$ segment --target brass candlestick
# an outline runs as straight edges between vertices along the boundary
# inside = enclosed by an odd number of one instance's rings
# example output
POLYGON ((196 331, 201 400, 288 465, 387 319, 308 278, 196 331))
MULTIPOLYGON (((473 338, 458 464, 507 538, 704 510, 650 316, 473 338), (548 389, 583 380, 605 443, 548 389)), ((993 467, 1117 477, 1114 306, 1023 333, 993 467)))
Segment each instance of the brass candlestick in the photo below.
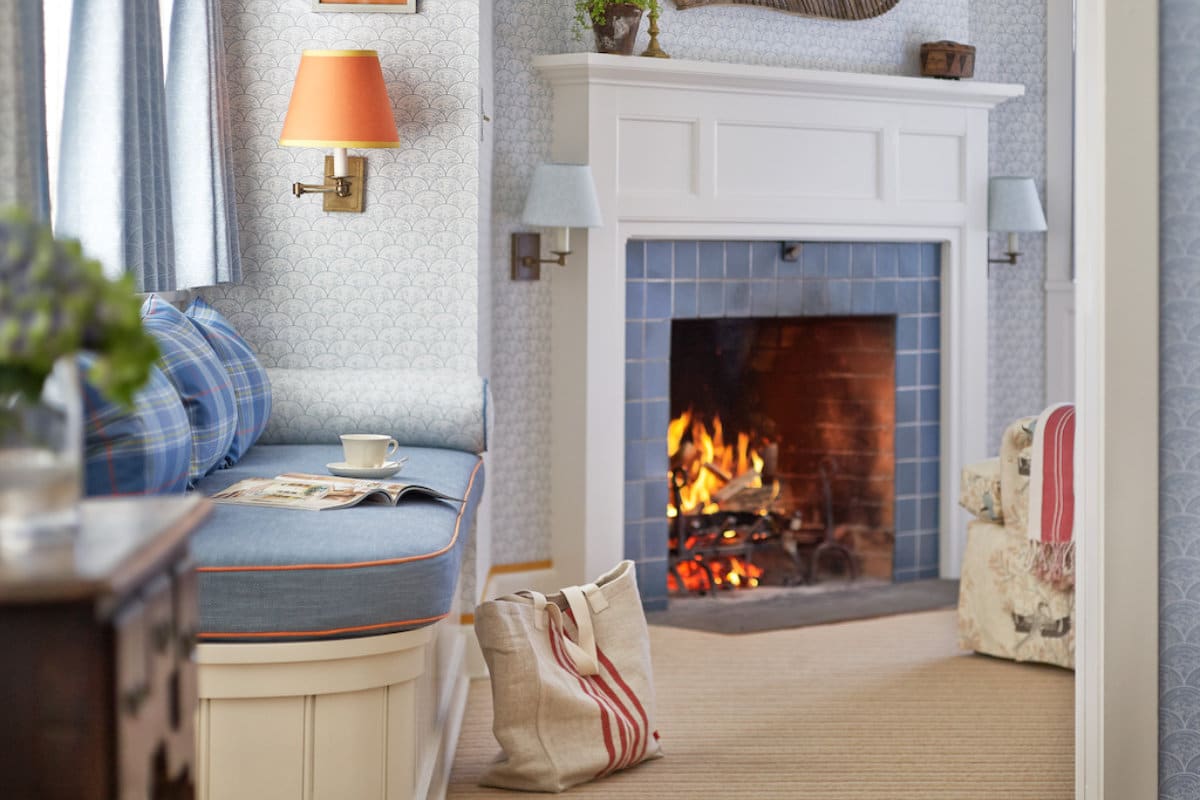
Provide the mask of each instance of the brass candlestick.
POLYGON ((658 22, 659 16, 659 9, 657 4, 650 10, 648 31, 650 35, 650 41, 648 46, 645 51, 641 54, 643 57, 666 58, 670 58, 669 54, 662 50, 657 39, 659 32, 658 22))

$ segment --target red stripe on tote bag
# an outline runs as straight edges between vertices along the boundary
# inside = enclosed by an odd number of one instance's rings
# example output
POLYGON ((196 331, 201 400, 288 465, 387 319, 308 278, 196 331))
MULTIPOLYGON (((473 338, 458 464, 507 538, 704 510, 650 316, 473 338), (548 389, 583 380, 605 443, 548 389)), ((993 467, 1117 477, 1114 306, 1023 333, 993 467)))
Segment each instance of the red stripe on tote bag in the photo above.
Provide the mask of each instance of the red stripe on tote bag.
POLYGON ((604 744, 609 758, 607 765, 595 777, 601 777, 613 771, 617 758, 613 743, 608 712, 603 702, 592 692, 583 678, 569 661, 569 657, 561 648, 561 642, 559 638, 564 634, 552 619, 548 629, 550 645, 554 656, 559 665, 567 672, 575 677, 578 682, 583 693, 595 702, 599 710, 604 744))
POLYGON ((623 691, 636 709, 641 719, 641 729, 644 733, 641 750, 637 757, 638 761, 644 758, 649 742, 649 723, 647 714, 640 700, 624 680, 615 666, 597 645, 597 657, 603 667, 623 691))

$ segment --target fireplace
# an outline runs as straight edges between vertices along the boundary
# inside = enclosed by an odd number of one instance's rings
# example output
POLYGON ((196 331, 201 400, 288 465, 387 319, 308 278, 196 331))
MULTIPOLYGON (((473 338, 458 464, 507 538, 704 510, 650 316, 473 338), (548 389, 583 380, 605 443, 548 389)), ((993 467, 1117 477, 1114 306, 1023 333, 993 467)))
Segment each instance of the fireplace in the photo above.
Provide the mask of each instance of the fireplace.
POLYGON ((668 587, 698 589, 847 579, 860 574, 899 581, 938 576, 940 361, 940 248, 932 244, 803 242, 797 260, 785 260, 780 242, 631 241, 627 246, 625 555, 639 563, 647 605, 661 605, 668 587))

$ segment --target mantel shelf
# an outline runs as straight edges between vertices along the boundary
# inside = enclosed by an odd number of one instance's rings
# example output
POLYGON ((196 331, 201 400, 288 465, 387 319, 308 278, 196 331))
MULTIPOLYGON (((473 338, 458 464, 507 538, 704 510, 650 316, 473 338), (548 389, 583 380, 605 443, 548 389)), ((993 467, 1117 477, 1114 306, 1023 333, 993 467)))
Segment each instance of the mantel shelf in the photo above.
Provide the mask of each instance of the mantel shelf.
POLYGON ((867 98, 878 101, 920 102, 927 104, 990 108, 1025 93, 1023 85, 968 81, 956 81, 906 76, 831 71, 670 59, 643 58, 593 53, 573 53, 534 57, 533 66, 553 85, 582 84, 634 85, 684 89, 734 89, 745 93, 846 98, 867 98))

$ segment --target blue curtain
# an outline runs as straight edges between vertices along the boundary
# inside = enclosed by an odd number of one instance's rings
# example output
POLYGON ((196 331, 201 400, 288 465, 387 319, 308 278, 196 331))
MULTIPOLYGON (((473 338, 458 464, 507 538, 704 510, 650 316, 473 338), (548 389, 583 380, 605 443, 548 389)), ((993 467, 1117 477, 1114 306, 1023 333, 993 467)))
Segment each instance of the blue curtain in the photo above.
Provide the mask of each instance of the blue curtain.
POLYGON ((193 287, 241 281, 241 265, 234 188, 230 124, 225 81, 224 50, 218 0, 173 0, 166 91, 175 247, 175 272, 180 287, 193 287))
POLYGON ((99 259, 110 274, 132 273, 141 292, 169 291, 176 288, 173 241, 161 27, 158 0, 75 0, 70 37, 55 218, 56 233, 79 238, 86 252, 99 259))
POLYGON ((42 0, 4 0, 0 5, 0 177, 0 208, 18 203, 43 220, 49 220, 49 194, 46 142, 42 0))

